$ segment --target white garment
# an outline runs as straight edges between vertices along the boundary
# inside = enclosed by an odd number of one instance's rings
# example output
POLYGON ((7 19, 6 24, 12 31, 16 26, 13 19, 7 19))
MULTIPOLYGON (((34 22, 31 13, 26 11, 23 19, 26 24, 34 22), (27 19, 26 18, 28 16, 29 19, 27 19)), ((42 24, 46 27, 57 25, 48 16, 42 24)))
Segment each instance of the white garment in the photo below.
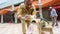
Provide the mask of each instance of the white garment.
POLYGON ((26 28, 26 34, 30 34, 33 33, 33 24, 30 24, 28 28, 26 28))
POLYGON ((54 17, 54 16, 58 16, 56 10, 52 8, 51 12, 51 16, 54 17))

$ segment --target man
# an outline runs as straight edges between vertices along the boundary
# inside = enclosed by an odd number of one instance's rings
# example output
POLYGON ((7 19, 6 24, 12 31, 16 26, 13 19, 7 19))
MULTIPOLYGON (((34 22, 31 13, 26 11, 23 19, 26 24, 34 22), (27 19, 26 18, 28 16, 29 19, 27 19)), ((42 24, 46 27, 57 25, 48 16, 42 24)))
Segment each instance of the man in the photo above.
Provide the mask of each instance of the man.
POLYGON ((49 6, 50 10, 50 14, 51 13, 50 17, 51 17, 53 23, 52 24, 53 27, 54 25, 57 26, 58 26, 57 19, 57 15, 58 17, 56 10, 54 8, 50 7, 49 6), (56 22, 56 25, 55 24, 56 22))
POLYGON ((26 34, 26 29, 25 25, 27 22, 27 27, 29 27, 29 22, 31 22, 31 16, 37 17, 36 16, 36 10, 34 6, 32 4, 32 0, 25 0, 25 2, 20 5, 17 13, 18 18, 21 20, 22 26, 22 30, 23 34, 26 34))

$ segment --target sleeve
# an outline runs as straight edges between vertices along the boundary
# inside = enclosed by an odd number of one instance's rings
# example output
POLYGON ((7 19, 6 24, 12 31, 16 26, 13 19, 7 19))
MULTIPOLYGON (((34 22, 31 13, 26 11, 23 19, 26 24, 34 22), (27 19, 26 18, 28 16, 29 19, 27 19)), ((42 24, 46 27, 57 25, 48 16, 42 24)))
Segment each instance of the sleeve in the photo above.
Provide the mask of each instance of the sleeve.
POLYGON ((36 9, 34 5, 33 6, 33 10, 34 8, 33 14, 36 18, 36 9))
POLYGON ((17 18, 19 18, 21 16, 22 10, 21 6, 19 6, 19 8, 17 12, 17 18))

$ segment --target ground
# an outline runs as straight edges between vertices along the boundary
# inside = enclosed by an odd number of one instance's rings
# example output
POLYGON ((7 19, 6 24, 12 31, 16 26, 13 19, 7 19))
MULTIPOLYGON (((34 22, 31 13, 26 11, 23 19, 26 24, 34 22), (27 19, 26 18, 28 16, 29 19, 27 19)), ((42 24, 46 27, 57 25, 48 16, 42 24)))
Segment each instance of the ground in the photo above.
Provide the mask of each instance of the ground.
MULTIPOLYGON (((1 24, 0 22, 0 34, 22 34, 22 30, 21 25, 22 27, 21 23, 15 24, 11 23, 7 23, 1 24)), ((60 34, 60 25, 57 27, 53 27, 53 33, 56 34, 60 34)), ((36 24, 32 25, 34 26, 34 34, 38 34, 38 32, 36 24)), ((49 34, 49 32, 44 32, 47 34, 49 34)))

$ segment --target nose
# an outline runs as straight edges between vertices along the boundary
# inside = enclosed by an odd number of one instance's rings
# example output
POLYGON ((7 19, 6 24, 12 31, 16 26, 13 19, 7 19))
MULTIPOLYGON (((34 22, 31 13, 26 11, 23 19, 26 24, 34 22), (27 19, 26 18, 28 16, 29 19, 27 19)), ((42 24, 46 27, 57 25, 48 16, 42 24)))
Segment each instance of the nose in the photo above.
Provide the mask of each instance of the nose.
POLYGON ((29 5, 28 7, 30 7, 29 5))

